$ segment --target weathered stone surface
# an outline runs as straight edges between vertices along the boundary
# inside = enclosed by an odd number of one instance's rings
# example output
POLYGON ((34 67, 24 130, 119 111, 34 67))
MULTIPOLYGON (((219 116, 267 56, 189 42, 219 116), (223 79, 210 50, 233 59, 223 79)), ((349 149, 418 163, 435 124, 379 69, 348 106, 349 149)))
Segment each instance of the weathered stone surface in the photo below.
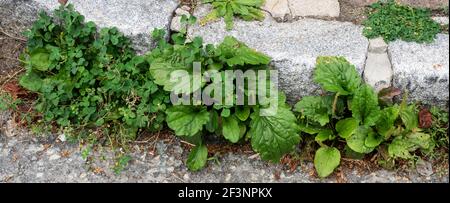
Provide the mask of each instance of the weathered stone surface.
MULTIPOLYGON (((278 23, 268 16, 264 21, 260 22, 252 21, 249 22, 235 19, 235 25, 233 31, 226 31, 225 24, 222 19, 216 22, 210 23, 203 27, 197 26, 191 27, 189 31, 189 36, 202 36, 205 42, 216 44, 221 42, 225 36, 229 35, 233 36, 247 44, 247 45, 272 57, 272 65, 279 70, 280 86, 287 94, 289 102, 296 102, 303 96, 320 93, 320 89, 312 80, 312 76, 315 65, 316 57, 321 56, 343 56, 356 66, 361 74, 364 67, 368 45, 368 40, 362 36, 362 27, 349 23, 308 19, 304 19, 288 23, 278 23)), ((200 18, 209 11, 207 6, 203 6, 196 10, 195 15, 200 18)))
POLYGON ((284 0, 266 0, 266 3, 263 9, 271 13, 274 18, 278 21, 285 21, 290 20, 294 18, 310 16, 321 17, 338 17, 340 13, 340 6, 338 0, 284 0))
POLYGON ((346 0, 351 4, 357 6, 366 6, 374 3, 380 0, 346 0))
POLYGON ((280 21, 286 21, 292 19, 292 14, 290 9, 288 0, 266 0, 265 7, 264 5, 263 9, 271 13, 272 16, 275 20, 280 21))
POLYGON ((388 45, 387 44, 382 37, 377 37, 379 38, 370 39, 369 42, 369 52, 374 53, 385 53, 387 50, 388 45))
POLYGON ((0 28, 8 30, 12 30, 16 33, 20 33, 24 31, 35 21, 38 16, 38 11, 40 6, 36 1, 14 0, 0 0, 0 28))
MULTIPOLYGON (((116 27, 121 31, 132 38, 135 45, 136 50, 141 53, 149 49, 151 44, 150 33, 155 28, 164 28, 168 31, 170 21, 174 11, 178 5, 178 0, 111 0, 107 1, 87 0, 72 0, 68 2, 73 4, 78 12, 85 16, 87 21, 92 21, 101 27, 116 27)), ((6 19, 10 21, 25 21, 29 24, 30 19, 36 19, 35 15, 37 10, 43 9, 47 11, 51 11, 59 6, 58 0, 3 0, 1 3, 3 7, 12 9, 13 16, 1 16, 2 20, 6 19), (19 14, 25 14, 23 16, 19 14)))
POLYGON ((424 159, 419 159, 416 164, 416 169, 419 174, 423 176, 431 176, 433 173, 433 167, 431 163, 427 161, 422 160, 424 159))
POLYGON ((389 44, 388 52, 389 52, 393 68, 394 76, 394 86, 404 89, 409 91, 409 96, 412 101, 421 101, 428 104, 433 104, 448 108, 449 94, 449 35, 443 34, 439 34, 434 42, 430 44, 421 44, 404 42, 399 40, 389 44))
POLYGON ((447 0, 398 0, 399 2, 404 4, 413 6, 418 7, 422 7, 434 9, 440 9, 444 7, 449 5, 449 1, 447 0))
POLYGON ((291 10, 293 16, 297 16, 301 17, 308 16, 313 16, 334 17, 338 17, 340 13, 340 6, 338 0, 289 0, 289 6, 291 10))
POLYGON ((449 23, 449 17, 432 17, 433 20, 442 25, 448 25, 449 23))
POLYGON ((392 70, 390 61, 387 53, 369 53, 366 61, 366 65, 364 71, 364 78, 365 82, 375 88, 377 92, 384 88, 390 87, 391 85, 393 71, 392 70))
POLYGON ((187 18, 188 17, 190 16, 189 9, 191 8, 187 7, 184 7, 186 8, 179 8, 175 10, 175 15, 172 19, 170 29, 177 32, 181 31, 183 27, 181 23, 181 19, 184 14, 187 18))
MULTIPOLYGON (((439 9, 449 5, 448 2, 448 0, 397 0, 397 2, 407 5, 413 6, 416 7, 422 7, 434 9, 439 9)), ((374 3, 380 1, 378 0, 346 0, 348 1, 352 4, 358 6, 366 6, 374 3)), ((388 0, 383 0, 386 1, 388 0)))

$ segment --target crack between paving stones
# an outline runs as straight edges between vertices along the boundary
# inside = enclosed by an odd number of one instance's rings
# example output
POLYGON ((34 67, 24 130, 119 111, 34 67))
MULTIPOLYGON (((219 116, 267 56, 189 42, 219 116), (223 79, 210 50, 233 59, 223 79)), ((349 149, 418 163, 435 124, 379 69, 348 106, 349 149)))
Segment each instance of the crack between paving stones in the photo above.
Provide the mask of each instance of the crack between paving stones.
POLYGON ((395 77, 393 64, 392 63, 392 57, 390 52, 389 51, 389 44, 387 44, 386 50, 386 54, 387 54, 390 66, 392 72, 391 76, 391 80, 390 82, 392 83, 390 83, 392 87, 394 84, 394 77, 395 77))
POLYGON ((289 0, 285 0, 287 1, 287 5, 289 10, 290 18, 292 19, 289 19, 293 21, 294 18, 290 3, 290 1, 289 0))
POLYGON ((362 69, 362 75, 361 75, 363 78, 364 80, 364 76, 367 64, 368 57, 370 50, 369 52, 370 46, 370 42, 368 38, 367 50, 366 48, 365 57, 364 63, 362 69))
POLYGON ((171 16, 169 18, 168 23, 168 27, 167 25, 168 29, 168 37, 167 35, 166 40, 167 42, 170 41, 172 34, 174 34, 172 30, 172 22, 173 20, 176 16, 176 10, 182 6, 181 3, 178 3, 175 9, 171 12, 171 16))

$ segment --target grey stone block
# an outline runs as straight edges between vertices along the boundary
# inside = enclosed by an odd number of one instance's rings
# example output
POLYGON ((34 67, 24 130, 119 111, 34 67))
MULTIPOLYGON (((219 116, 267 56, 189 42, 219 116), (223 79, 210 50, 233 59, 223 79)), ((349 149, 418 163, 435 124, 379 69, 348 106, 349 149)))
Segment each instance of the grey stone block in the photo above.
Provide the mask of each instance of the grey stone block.
POLYGON ((439 34, 434 42, 430 44, 426 44, 410 43, 399 40, 389 44, 389 48, 388 48, 393 68, 394 76, 393 85, 409 92, 409 99, 413 101, 420 101, 427 104, 438 105, 447 109, 448 109, 449 93, 449 35, 445 34, 439 34))
MULTIPOLYGON (((87 0, 70 0, 69 3, 73 4, 76 10, 86 17, 86 20, 95 22, 100 27, 116 27, 125 34, 133 39, 135 48, 139 53, 143 53, 155 45, 150 38, 151 33, 154 28, 162 28, 168 31, 174 10, 179 6, 177 0, 87 0)), ((36 15, 37 11, 42 9, 50 12, 59 6, 58 0, 3 0, 1 3, 3 9, 9 9, 13 15, 2 15, 1 20, 23 22, 31 25, 32 19, 36 19, 36 15)), ((9 13, 5 11, 4 13, 9 13)))
POLYGON ((392 70, 390 61, 387 53, 369 53, 366 62, 364 73, 364 78, 365 82, 375 88, 377 92, 384 88, 390 87, 391 85, 393 71, 392 70))
MULTIPOLYGON (((197 25, 190 28, 189 33, 190 37, 199 36, 203 37, 205 43, 219 44, 225 36, 230 35, 245 43, 249 46, 272 57, 272 66, 279 71, 279 80, 281 89, 285 91, 291 104, 297 101, 303 96, 320 93, 320 89, 312 80, 313 71, 315 66, 315 61, 318 56, 345 56, 358 70, 362 74, 366 58, 366 54, 368 47, 368 40, 362 34, 362 27, 347 22, 327 21, 311 19, 303 19, 288 23, 278 23, 270 17, 266 17, 264 21, 260 22, 256 21, 245 21, 237 19, 234 20, 235 24, 234 29, 230 31, 226 31, 223 19, 208 24, 202 27, 197 25)), ((210 10, 210 6, 202 6, 196 10, 194 15, 200 19, 210 10)))

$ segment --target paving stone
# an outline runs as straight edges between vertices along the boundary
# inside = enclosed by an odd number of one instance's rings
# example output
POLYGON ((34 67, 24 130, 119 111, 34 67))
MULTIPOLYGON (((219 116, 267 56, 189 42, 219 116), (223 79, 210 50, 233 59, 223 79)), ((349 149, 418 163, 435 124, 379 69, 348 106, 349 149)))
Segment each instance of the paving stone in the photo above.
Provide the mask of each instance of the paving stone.
POLYGON ((184 14, 186 17, 190 17, 190 14, 188 10, 189 9, 191 8, 179 8, 175 10, 175 15, 172 19, 170 29, 173 31, 177 32, 181 31, 183 27, 182 28, 181 19, 184 14))
POLYGON ((263 9, 271 13, 272 16, 275 20, 280 21, 287 21, 292 19, 292 14, 290 9, 288 0, 266 0, 265 7, 264 5, 263 9))
POLYGON ((379 38, 370 39, 369 42, 369 52, 374 53, 385 53, 387 50, 388 45, 387 44, 382 37, 377 37, 379 38))
POLYGON ((300 17, 310 16, 329 17, 338 17, 340 13, 340 8, 339 1, 337 0, 301 0, 303 1, 295 0, 289 0, 289 6, 291 10, 293 16, 300 17))
POLYGON ((429 104, 438 105, 448 109, 449 93, 449 35, 445 34, 438 34, 436 40, 430 44, 421 44, 409 42, 406 42, 398 40, 389 44, 388 53, 389 51, 394 74, 394 86, 409 91, 409 99, 413 101, 420 101, 429 104))
POLYGON ((392 70, 390 61, 387 53, 369 53, 366 61, 366 65, 364 71, 364 78, 365 82, 375 88, 378 93, 381 89, 386 88, 391 86, 392 76, 393 72, 392 70))
MULTIPOLYGON (((95 22, 99 27, 116 27, 125 34, 131 37, 134 43, 135 48, 139 53, 143 53, 156 44, 151 41, 150 34, 154 28, 162 28, 168 31, 173 12, 178 6, 178 0, 110 0, 106 1, 90 0, 72 0, 68 2, 73 4, 76 10, 86 17, 86 20, 95 22)), ((58 1, 54 0, 1 0, 2 8, 7 8, 11 10, 10 12, 1 12, 6 14, 1 16, 2 21, 4 18, 10 21, 18 21, 19 23, 26 20, 26 24, 30 24, 31 19, 35 19, 37 11, 43 9, 47 11, 51 11, 59 7, 58 1), (11 12, 14 15, 6 15, 11 12)))
POLYGON ((446 5, 448 8, 449 2, 448 0, 398 0, 398 2, 408 5, 414 6, 417 7, 422 7, 434 9, 441 9, 445 7, 446 5))
POLYGON ((271 13, 274 18, 278 21, 286 21, 290 20, 294 18, 311 16, 318 17, 338 17, 340 13, 340 5, 338 0, 301 0, 303 1, 295 0, 266 0, 266 3, 263 9, 271 13))
MULTIPOLYGON (((245 43, 249 46, 272 57, 272 66, 279 70, 279 80, 281 89, 287 93, 288 99, 291 103, 298 101, 302 96, 321 93, 320 89, 312 80, 312 76, 315 65, 316 58, 319 56, 344 56, 362 73, 366 58, 366 54, 368 47, 368 40, 362 34, 362 27, 347 22, 327 21, 311 19, 302 19, 297 21, 286 23, 279 23, 267 16, 264 21, 260 22, 256 21, 246 21, 235 19, 234 29, 230 31, 226 31, 223 19, 208 24, 202 27, 197 25, 190 28, 189 33, 190 37, 199 36, 203 37, 205 43, 219 44, 225 36, 230 35, 245 43)), ((210 6, 206 5, 201 7, 196 10, 194 15, 200 19, 210 11, 210 6)))
MULTIPOLYGON (((422 7, 434 9, 440 9, 446 6, 448 6, 448 0, 395 0, 398 2, 403 4, 412 6, 417 7, 422 7)), ((379 0, 346 0, 348 1, 352 4, 358 6, 367 6, 374 3, 378 2, 379 0)), ((388 1, 386 0, 380 0, 382 1, 388 1)))

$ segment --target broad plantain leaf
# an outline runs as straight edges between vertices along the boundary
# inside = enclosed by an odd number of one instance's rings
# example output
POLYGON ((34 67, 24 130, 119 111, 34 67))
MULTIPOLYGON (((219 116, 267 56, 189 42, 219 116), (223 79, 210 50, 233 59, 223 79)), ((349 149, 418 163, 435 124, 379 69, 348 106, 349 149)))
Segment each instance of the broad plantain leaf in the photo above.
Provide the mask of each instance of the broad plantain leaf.
POLYGON ((208 154, 208 150, 206 146, 202 144, 200 144, 193 148, 189 155, 186 163, 189 170, 193 171, 197 171, 201 169, 206 165, 207 161, 208 154))
POLYGON ((388 149, 388 153, 390 157, 397 158, 408 159, 412 158, 412 154, 411 156, 410 151, 412 151, 416 150, 416 148, 414 144, 410 142, 406 139, 402 137, 397 137, 389 144, 388 149))
POLYGON ((321 131, 316 135, 315 140, 315 141, 321 143, 319 142, 323 142, 327 140, 333 140, 335 137, 332 130, 328 129, 326 129, 321 131))
POLYGON ((295 105, 295 109, 298 113, 299 112, 309 120, 317 122, 322 126, 326 125, 329 121, 328 107, 324 104, 324 101, 322 97, 316 96, 306 96, 308 97, 304 97, 295 105))
POLYGON ((212 133, 216 131, 219 127, 219 118, 218 114, 215 110, 211 110, 210 113, 210 119, 206 125, 205 126, 206 130, 212 133))
POLYGON ((238 65, 242 66, 247 64, 250 65, 265 65, 270 64, 271 58, 255 50, 250 48, 243 43, 239 41, 235 38, 231 36, 227 36, 223 41, 217 48, 215 51, 216 56, 222 61, 226 63, 231 67, 238 65))
POLYGON ((433 145, 433 141, 431 140, 431 136, 427 134, 418 132, 413 132, 403 136, 399 136, 394 139, 389 145, 388 148, 388 152, 390 156, 396 158, 409 159, 413 158, 413 157, 410 152, 413 152, 418 149, 429 150, 433 145))
POLYGON ((296 116, 291 112, 287 106, 279 106, 278 109, 277 114, 273 116, 261 116, 258 108, 251 114, 251 118, 249 134, 251 137, 252 148, 259 153, 262 159, 266 160, 270 160, 277 163, 284 154, 293 151, 296 145, 300 142, 299 129, 298 125, 296 123, 296 116))
POLYGON ((237 143, 239 140, 241 136, 240 135, 240 129, 239 124, 235 116, 229 116, 231 117, 226 117, 222 118, 222 128, 223 136, 228 140, 233 143, 237 143))
POLYGON ((415 105, 409 105, 409 106, 401 108, 400 112, 400 116, 402 121, 405 126, 406 130, 410 131, 418 127, 418 116, 415 105))
POLYGON ((353 118, 360 120, 363 124, 363 125, 368 127, 375 125, 378 120, 380 116, 380 108, 378 105, 378 100, 377 96, 374 91, 369 85, 365 84, 360 87, 355 93, 352 100, 352 114, 353 118))
POLYGON ((195 90, 191 86, 192 77, 188 72, 183 72, 190 75, 186 75, 186 80, 182 80, 181 72, 178 72, 180 75, 172 73, 177 73, 176 71, 184 70, 180 64, 175 64, 164 62, 155 61, 151 64, 150 68, 150 72, 153 78, 155 83, 162 86, 165 91, 175 91, 175 87, 190 87, 189 89, 183 88, 177 88, 175 93, 179 94, 180 93, 191 93, 195 90), (179 76, 179 81, 174 81, 170 79, 175 75, 179 76))
POLYGON ((406 136, 410 142, 414 144, 418 147, 422 149, 428 149, 433 145, 433 141, 431 140, 431 136, 428 134, 423 133, 419 132, 413 132, 411 133, 410 133, 406 136))
POLYGON ((334 170, 335 168, 339 166, 341 157, 339 150, 333 147, 321 147, 316 151, 314 159, 314 165, 319 176, 322 178, 329 176, 334 170))
POLYGON ((298 125, 301 132, 305 132, 305 133, 313 135, 313 134, 317 134, 318 133, 324 129, 323 127, 317 126, 307 123, 301 123, 298 125))
POLYGON ((248 118, 250 114, 250 107, 246 106, 237 106, 235 109, 235 114, 238 119, 242 121, 246 121, 248 118))
POLYGON ((384 139, 384 137, 376 133, 369 133, 366 139, 365 140, 365 146, 372 148, 374 148, 380 145, 384 139))
POLYGON ((210 118, 210 114, 205 107, 181 106, 174 106, 166 110, 167 117, 166 118, 167 123, 170 128, 175 131, 176 136, 193 136, 202 130, 204 125, 208 122, 210 118))
POLYGON ((247 21, 254 20, 260 20, 264 19, 264 15, 260 8, 264 4, 264 0, 229 0, 225 1, 221 0, 203 0, 203 3, 212 3, 213 9, 206 17, 201 20, 201 25, 205 25, 205 24, 218 18, 223 17, 226 25, 226 30, 231 30, 233 27, 233 16, 235 15, 247 21))
POLYGON ((28 72, 20 78, 19 84, 25 88, 26 89, 36 92, 40 90, 42 86, 43 82, 43 81, 36 72, 32 71, 31 71, 29 72, 28 72))
POLYGON ((348 118, 341 120, 336 123, 336 131, 339 133, 340 137, 341 137, 345 139, 352 135, 358 128, 359 126, 359 122, 357 119, 351 118, 348 118))
POLYGON ((46 49, 42 48, 35 50, 31 53, 30 54, 30 62, 32 66, 36 69, 40 71, 46 71, 49 69, 51 62, 50 58, 50 54, 46 49))
POLYGON ((390 137, 394 131, 395 130, 395 126, 394 125, 399 115, 399 108, 397 105, 385 108, 381 111, 381 115, 376 125, 376 129, 378 133, 384 137, 386 139, 390 137))
POLYGON ((241 139, 246 135, 247 131, 247 126, 245 124, 241 123, 239 125, 240 134, 239 135, 239 139, 241 139))
POLYGON ((323 89, 332 92, 339 93, 339 95, 350 95, 354 93, 358 88, 361 84, 361 78, 354 65, 350 64, 345 58, 341 57, 318 57, 314 74, 314 81, 320 85, 321 85, 323 89))
POLYGON ((366 138, 370 135, 368 134, 372 134, 374 133, 372 129, 369 127, 361 126, 355 131, 356 132, 346 139, 347 143, 347 144, 353 151, 366 154, 371 152, 375 149, 372 147, 366 146, 365 143, 366 138))

